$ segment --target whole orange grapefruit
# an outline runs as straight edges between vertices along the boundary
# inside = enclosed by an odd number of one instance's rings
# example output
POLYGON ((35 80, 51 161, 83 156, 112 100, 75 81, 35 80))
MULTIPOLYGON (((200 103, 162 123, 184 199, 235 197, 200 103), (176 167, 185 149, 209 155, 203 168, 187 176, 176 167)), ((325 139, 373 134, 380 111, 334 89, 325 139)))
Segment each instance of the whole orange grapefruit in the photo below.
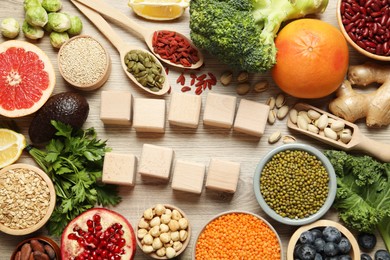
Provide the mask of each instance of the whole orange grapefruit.
POLYGON ((319 98, 327 96, 336 90, 342 84, 348 68, 349 55, 347 43, 341 32, 335 27, 323 21, 305 18, 293 21, 281 29, 275 40, 277 49, 276 64, 272 70, 272 76, 275 82, 283 91, 292 96, 300 98, 319 98))

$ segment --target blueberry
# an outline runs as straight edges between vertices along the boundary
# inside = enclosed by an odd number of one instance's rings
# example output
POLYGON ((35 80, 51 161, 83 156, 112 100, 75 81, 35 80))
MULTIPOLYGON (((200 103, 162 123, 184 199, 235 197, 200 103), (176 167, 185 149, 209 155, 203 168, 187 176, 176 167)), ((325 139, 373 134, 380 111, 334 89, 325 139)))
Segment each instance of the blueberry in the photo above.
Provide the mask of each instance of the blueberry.
POLYGON ((337 228, 330 226, 326 227, 325 227, 322 233, 323 235, 324 240, 327 242, 332 242, 336 243, 340 242, 342 235, 340 231, 337 228))
POLYGON ((367 254, 363 253, 362 255, 361 253, 361 258, 359 259, 364 260, 372 260, 371 256, 367 254))
POLYGON ((348 254, 350 252, 351 248, 352 247, 350 241, 346 238, 344 237, 343 236, 338 244, 338 246, 340 253, 344 254, 348 254))
POLYGON ((314 242, 314 238, 311 232, 310 231, 306 231, 302 233, 301 234, 299 238, 300 243, 305 244, 312 244, 314 242))
POLYGON ((358 242, 359 246, 363 249, 367 249, 370 250, 374 248, 376 244, 377 240, 376 241, 376 237, 374 234, 366 233, 360 233, 358 236, 358 242))
POLYGON ((334 256, 332 257, 326 257, 325 260, 338 260, 338 257, 334 256))
POLYGON ((314 258, 314 260, 323 260, 323 258, 321 254, 317 253, 316 254, 314 258))
POLYGON ((315 241, 316 238, 318 238, 322 237, 322 231, 318 229, 313 229, 309 232, 311 232, 315 241))
POLYGON ((322 253, 324 251, 324 247, 326 243, 322 238, 317 238, 316 240, 315 238, 314 244, 315 248, 318 253, 322 253))
POLYGON ((297 249, 297 257, 301 259, 302 260, 313 260, 315 256, 316 252, 316 251, 313 245, 307 244, 303 244, 298 248, 297 249))
POLYGON ((298 258, 298 254, 300 250, 300 247, 302 247, 302 244, 296 244, 294 248, 294 257, 297 258, 298 258))
POLYGON ((338 255, 339 251, 337 244, 336 244, 333 242, 327 242, 324 247, 324 254, 327 256, 334 256, 338 255))
POLYGON ((352 260, 351 256, 349 255, 339 255, 337 259, 340 260, 352 260))
POLYGON ((374 257, 375 257, 375 260, 390 260, 390 255, 388 251, 386 250, 377 250, 374 257))

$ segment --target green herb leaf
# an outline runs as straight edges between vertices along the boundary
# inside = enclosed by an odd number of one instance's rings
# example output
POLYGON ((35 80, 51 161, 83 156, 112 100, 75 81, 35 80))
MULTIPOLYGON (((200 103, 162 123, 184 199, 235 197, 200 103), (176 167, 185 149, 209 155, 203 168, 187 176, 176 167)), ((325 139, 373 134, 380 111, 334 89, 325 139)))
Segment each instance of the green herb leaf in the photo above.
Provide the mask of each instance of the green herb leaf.
POLYGON ((51 234, 59 236, 67 224, 74 218, 83 212, 97 205, 112 206, 118 204, 121 200, 115 187, 111 185, 105 185, 101 183, 102 171, 104 156, 106 152, 112 150, 106 147, 106 141, 98 140, 96 132, 93 128, 82 130, 77 130, 68 125, 52 120, 52 124, 57 131, 55 136, 43 150, 30 146, 28 148, 29 153, 40 166, 51 178, 55 186, 55 190, 57 195, 56 207, 48 223, 48 229, 51 234))

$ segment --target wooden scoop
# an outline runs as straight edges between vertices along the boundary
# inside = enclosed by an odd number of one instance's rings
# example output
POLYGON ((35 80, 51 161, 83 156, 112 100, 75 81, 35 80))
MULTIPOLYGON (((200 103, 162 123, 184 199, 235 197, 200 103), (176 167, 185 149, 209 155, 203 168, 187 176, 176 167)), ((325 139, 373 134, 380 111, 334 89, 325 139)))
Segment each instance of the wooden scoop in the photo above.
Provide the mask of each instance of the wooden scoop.
MULTIPOLYGON (((142 37, 150 50, 152 52, 162 61, 172 66, 189 69, 194 69, 198 68, 203 65, 204 58, 202 54, 192 43, 186 36, 182 34, 175 31, 174 32, 180 36, 184 38, 191 44, 192 48, 196 49, 198 55, 199 61, 192 65, 188 67, 186 67, 179 63, 179 64, 174 63, 167 59, 162 58, 160 55, 154 52, 153 43, 153 36, 155 32, 161 31, 161 29, 150 29, 142 26, 138 24, 131 19, 123 13, 119 11, 107 4, 101 0, 72 0, 72 3, 76 1, 80 3, 113 20, 120 24, 126 28, 130 29, 130 31, 135 32, 142 37)), ((174 31, 171 29, 165 29, 169 31, 174 31)))
POLYGON ((311 109, 316 111, 322 114, 326 114, 330 118, 340 121, 344 122, 346 127, 350 128, 352 131, 352 139, 346 144, 340 141, 336 141, 330 138, 308 131, 300 128, 292 122, 290 118, 288 119, 287 124, 288 128, 298 131, 306 135, 328 144, 346 151, 353 150, 359 150, 379 159, 384 162, 390 162, 390 145, 373 140, 369 138, 362 134, 358 126, 352 123, 342 119, 334 115, 322 110, 307 104, 301 103, 297 103, 294 107, 298 112, 302 110, 307 111, 311 109))
POLYGON ((124 42, 120 37, 106 21, 102 16, 93 10, 84 5, 79 3, 74 0, 70 1, 101 31, 110 41, 116 48, 120 54, 121 64, 123 69, 128 77, 138 86, 148 92, 155 95, 163 95, 168 91, 170 87, 166 73, 164 68, 158 59, 152 54, 146 50, 142 49, 138 47, 129 45, 124 42), (144 86, 138 82, 134 75, 128 72, 127 69, 128 69, 125 63, 125 58, 126 54, 133 50, 139 50, 143 52, 150 53, 150 55, 158 65, 160 65, 162 69, 161 73, 165 79, 164 83, 162 87, 159 91, 153 91, 149 88, 144 86))

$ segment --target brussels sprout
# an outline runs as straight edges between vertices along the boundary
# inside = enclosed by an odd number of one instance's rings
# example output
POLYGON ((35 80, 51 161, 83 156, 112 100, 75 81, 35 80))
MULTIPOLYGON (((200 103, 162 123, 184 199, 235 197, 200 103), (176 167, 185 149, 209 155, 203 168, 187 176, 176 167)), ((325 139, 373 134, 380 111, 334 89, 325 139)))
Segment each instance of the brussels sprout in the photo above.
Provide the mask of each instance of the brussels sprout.
POLYGON ((24 0, 24 9, 26 12, 29 8, 37 6, 41 6, 40 0, 24 0))
POLYGON ((58 32, 62 32, 66 31, 71 27, 71 23, 69 18, 66 14, 62 13, 49 13, 48 18, 48 25, 53 31, 58 32))
POLYGON ((25 36, 30 39, 39 39, 43 37, 44 36, 44 32, 43 28, 36 26, 32 26, 25 20, 22 26, 22 30, 25 36))
POLYGON ((55 12, 59 11, 62 7, 62 2, 59 0, 42 0, 41 6, 48 12, 55 12))
POLYGON ((3 36, 9 38, 13 38, 17 37, 20 31, 20 26, 17 20, 13 18, 7 18, 2 21, 0 26, 1 28, 1 32, 3 36))
POLYGON ((30 25, 35 26, 43 27, 48 21, 48 15, 46 11, 43 7, 39 6, 35 6, 28 9, 27 9, 25 17, 26 20, 30 25))
POLYGON ((68 33, 64 32, 56 32, 54 31, 50 33, 50 41, 51 45, 55 48, 60 48, 64 42, 65 42, 70 39, 68 33))
POLYGON ((68 15, 68 16, 70 20, 71 26, 69 30, 67 32, 71 35, 76 35, 81 33, 83 26, 81 19, 77 16, 72 15, 68 15))

